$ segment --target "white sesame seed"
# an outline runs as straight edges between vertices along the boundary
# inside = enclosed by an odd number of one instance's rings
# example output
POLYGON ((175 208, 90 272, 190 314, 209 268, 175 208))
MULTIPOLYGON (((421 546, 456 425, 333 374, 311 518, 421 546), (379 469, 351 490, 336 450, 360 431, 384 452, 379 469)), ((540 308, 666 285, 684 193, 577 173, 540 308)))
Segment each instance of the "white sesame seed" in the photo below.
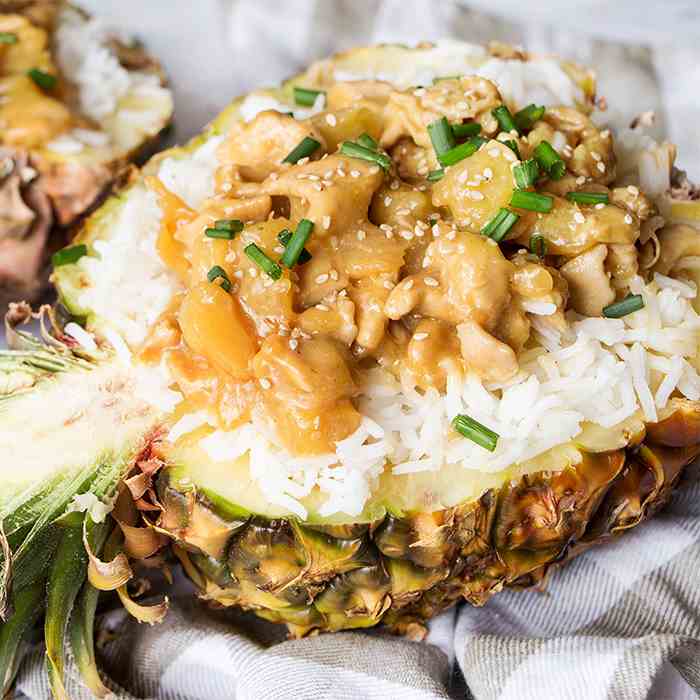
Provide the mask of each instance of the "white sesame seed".
POLYGON ((412 279, 408 279, 402 285, 405 290, 410 290, 414 285, 414 280, 412 279))
POLYGON ((633 219, 631 215, 630 214, 626 214, 624 218, 624 222, 629 225, 630 225, 633 223, 633 219))
POLYGON ((580 224, 585 223, 585 218, 583 214, 578 211, 574 213, 574 217, 573 217, 575 222, 580 224))
POLYGON ((352 178, 359 178, 361 175, 360 171, 354 169, 350 171, 350 174, 352 178))
POLYGON ((393 232, 393 228, 390 224, 382 223, 384 224, 380 224, 379 228, 384 231, 389 232, 393 232))
POLYGON ((421 341, 426 339, 428 337, 428 333, 424 332, 419 332, 421 333, 416 333, 413 335, 413 339, 417 341, 421 341))
POLYGON ((586 180, 586 177, 584 176, 580 176, 576 178, 576 183, 577 185, 581 185, 585 184, 586 180))
POLYGON ((328 113, 325 118, 327 124, 331 126, 331 127, 335 127, 337 124, 337 120, 334 114, 330 113, 328 113))
POLYGON ((297 161, 297 165, 303 165, 307 164, 310 160, 310 158, 308 157, 303 157, 297 161))
POLYGON ((345 177, 346 175, 346 173, 342 168, 338 167, 336 171, 336 172, 339 177, 345 177))
POLYGON ((604 163, 600 162, 598 163, 597 164, 597 169, 602 173, 604 173, 606 169, 604 163))
POLYGON ((496 148, 489 148, 488 153, 491 157, 495 158, 499 156, 500 154, 500 150, 496 148))
POLYGON ((260 385, 261 385, 263 389, 270 389, 272 385, 270 381, 266 378, 261 378, 260 381, 260 385))
POLYGON ((399 180, 393 180, 390 185, 390 189, 396 191, 394 190, 398 190, 400 188, 400 184, 399 180))
POLYGON ((315 279, 316 284, 323 284, 327 282, 330 276, 326 273, 321 273, 323 274, 319 274, 315 279))
POLYGON ((370 174, 375 174, 379 173, 380 169, 380 167, 376 165, 372 165, 369 170, 370 174))
POLYGON ((289 346, 292 351, 296 350, 298 346, 298 340, 294 339, 290 339, 289 342, 289 346))
POLYGON ((413 91, 413 95, 419 97, 423 97, 426 93, 426 89, 424 88, 418 88, 413 91))
POLYGON ((329 307, 324 304, 317 304, 315 308, 320 311, 325 312, 329 311, 329 307))
POLYGON ((285 251, 285 247, 280 245, 273 247, 273 251, 278 254, 283 254, 285 251))
POLYGON ((406 240, 412 240, 414 236, 413 232, 408 230, 404 230, 399 232, 399 235, 406 240))
POLYGON ((627 188, 628 193, 635 197, 639 195, 639 189, 635 186, 630 184, 627 188))
POLYGON ((248 271, 250 276, 254 278, 257 277, 258 271, 256 268, 251 267, 248 271))
POLYGON ((308 174, 307 179, 311 181, 316 181, 314 182, 320 181, 321 178, 318 176, 314 174, 308 174))
POLYGON ((601 202, 602 203, 599 203, 595 204, 595 209, 601 210, 601 209, 605 208, 605 204, 601 202))
POLYGON ((405 216, 410 214, 410 210, 405 208, 401 208, 401 209, 396 210, 396 214, 400 216, 405 216))
POLYGON ((424 280, 425 285, 431 287, 435 287, 439 286, 439 282, 433 278, 431 277, 425 277, 424 280))
POLYGON ((394 283, 389 280, 385 280, 383 283, 384 288, 386 288, 387 290, 391 290, 395 287, 394 283))
POLYGON ((323 191, 323 186, 319 183, 315 183, 314 185, 314 189, 319 192, 323 191))
POLYGON ((339 277, 337 270, 333 269, 329 273, 331 280, 336 281, 338 281, 339 277))
POLYGON ((609 138, 611 133, 610 130, 606 129, 600 132, 600 136, 605 139, 609 138))
POLYGON ((324 230, 328 230, 330 227, 331 223, 331 219, 330 215, 324 215, 322 219, 322 226, 324 230))
POLYGON ((594 151, 592 151, 591 154, 591 156, 595 161, 600 162, 602 159, 600 154, 594 151))
POLYGON ((476 201, 480 201, 484 199, 484 195, 481 192, 477 191, 467 191, 468 195, 471 199, 476 201))
POLYGON ((366 232, 363 230, 358 230, 357 233, 357 239, 360 241, 364 240, 366 237, 366 232))
POLYGON ((483 174, 484 178, 489 179, 493 178, 493 173, 492 169, 488 167, 484 169, 483 174))
POLYGON ((387 207, 391 205, 392 201, 393 201, 391 196, 388 195, 384 197, 384 205, 387 207))

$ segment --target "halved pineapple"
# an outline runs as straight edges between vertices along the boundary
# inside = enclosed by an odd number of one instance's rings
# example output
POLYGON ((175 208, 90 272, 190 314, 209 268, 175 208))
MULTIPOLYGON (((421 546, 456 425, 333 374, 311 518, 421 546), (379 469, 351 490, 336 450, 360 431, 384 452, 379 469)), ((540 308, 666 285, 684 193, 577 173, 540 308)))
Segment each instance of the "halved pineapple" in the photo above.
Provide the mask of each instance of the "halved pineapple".
MULTIPOLYGON (((167 540, 204 599, 251 609, 264 618, 286 623, 293 635, 384 624, 418 636, 426 619, 462 598, 479 605, 505 585, 528 586, 582 547, 635 525, 663 505, 684 468, 700 451, 700 405, 695 397, 698 327, 687 279, 654 276, 624 278, 622 263, 609 272, 623 295, 630 288, 653 309, 656 336, 646 338, 633 313, 625 322, 563 314, 567 289, 557 259, 538 260, 507 239, 502 247, 479 236, 480 196, 460 208, 461 230, 449 225, 454 202, 431 200, 423 147, 403 135, 393 144, 380 127, 396 114, 383 112, 383 101, 393 92, 406 102, 440 97, 441 88, 395 91, 448 75, 500 71, 507 104, 514 112, 528 100, 506 78, 529 73, 527 56, 497 57, 453 44, 412 50, 400 47, 365 49, 321 62, 283 87, 237 100, 189 146, 163 153, 88 219, 76 241, 88 254, 54 272, 63 311, 39 346, 17 326, 29 317, 26 306, 13 307, 9 337, 15 350, 0 355, 0 461, 4 488, 0 500, 7 617, 0 631, 0 664, 5 684, 11 681, 18 644, 37 616, 47 578, 46 636, 53 691, 62 694, 62 647, 67 638, 94 694, 102 694, 90 637, 98 587, 115 589, 143 619, 156 620, 164 611, 141 612, 126 598, 130 559, 149 558, 167 540), (537 424, 499 437, 493 451, 459 452, 466 442, 449 427, 445 396, 462 407, 469 391, 494 409, 487 420, 505 426, 525 400, 521 428, 537 404, 530 391, 558 374, 576 388, 552 425, 537 424), (312 260, 292 272, 277 267, 281 236, 315 206, 319 215, 306 245, 312 260), (486 286, 450 288, 459 302, 477 309, 467 324, 431 293, 478 258, 491 267, 486 286), (326 159, 286 166, 270 155, 298 127, 329 152, 326 159), (651 354, 648 382, 630 378, 632 408, 604 405, 622 361, 632 363, 651 354), (493 368, 478 362, 469 340, 514 355, 521 373, 500 384, 477 374, 493 368), (376 139, 392 153, 391 174, 333 151, 343 142, 362 138, 372 160, 383 161, 376 139), (338 110, 303 112, 293 102, 294 86, 327 90, 338 110), (430 362, 441 370, 415 373, 418 390, 380 372, 430 362), (239 407, 259 411, 287 436, 285 446, 269 448, 269 425, 239 407), (343 200, 311 199, 337 185, 331 168, 347 174, 343 200), (414 445, 422 429, 433 430, 438 464, 414 445), (574 348, 600 336, 585 367, 569 361, 574 348), (262 318, 298 322, 304 333, 272 332, 262 318), (297 111, 297 121, 270 111, 258 122, 252 113, 269 108, 297 111), (106 507, 114 506, 115 529, 98 522, 106 507), (381 70, 394 86, 365 81, 381 70), (580 414, 586 394, 598 412, 580 414), (559 347, 552 338, 567 331, 575 335, 559 347), (390 215, 395 226, 367 220, 390 215), (390 457, 375 451, 391 441, 390 457), (408 414, 412 425, 391 426, 408 414), (282 370, 295 380, 280 382, 282 370)), ((567 101, 572 111, 549 114, 592 139, 600 136, 585 116, 594 91, 584 72, 546 60, 558 84, 541 84, 536 64, 526 85, 548 104, 567 101)), ((561 236, 590 234, 595 245, 623 245, 603 226, 608 212, 584 211, 561 236)), ((466 160, 457 168, 470 192, 488 191, 490 161, 515 149, 486 141, 477 179, 466 160)), ((556 129, 547 120, 517 140, 523 158, 556 129)), ((485 134, 497 136, 498 124, 488 108, 480 122, 485 134)), ((600 162, 572 148, 568 166, 600 162)), ((410 111, 408 122, 393 123, 393 134, 417 128, 410 111)), ((540 191, 563 185, 540 178, 540 191)), ((594 194, 608 189, 583 177, 594 194)), ((448 77, 446 90, 461 89, 461 82, 448 77)))
POLYGON ((19 3, 0 3, 0 87, 2 93, 0 147, 0 189, 3 211, 0 223, 0 307, 17 298, 36 299, 46 286, 49 254, 68 243, 70 227, 95 205, 123 175, 129 163, 151 154, 173 115, 173 101, 159 63, 137 44, 128 44, 68 2, 33 0, 19 3))

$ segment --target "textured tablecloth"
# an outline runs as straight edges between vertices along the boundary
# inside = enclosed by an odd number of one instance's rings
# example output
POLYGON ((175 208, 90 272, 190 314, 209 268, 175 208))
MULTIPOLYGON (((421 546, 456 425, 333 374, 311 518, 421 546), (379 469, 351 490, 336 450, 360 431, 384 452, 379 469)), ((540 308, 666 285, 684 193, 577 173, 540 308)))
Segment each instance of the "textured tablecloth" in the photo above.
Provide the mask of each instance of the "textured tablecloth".
MULTIPOLYGON (((695 476, 680 487, 670 506, 651 523, 584 555, 551 577, 545 592, 502 592, 481 609, 464 606, 441 615, 431 625, 428 643, 416 643, 375 632, 354 632, 286 642, 280 629, 241 614, 209 611, 188 596, 175 597, 165 623, 155 628, 137 624, 117 610, 99 621, 106 641, 100 652, 102 666, 118 697, 178 700, 254 700, 466 698, 510 700, 683 699, 697 697, 700 687, 700 486, 695 476)), ((641 110, 657 109, 660 127, 681 143, 681 162, 697 174, 700 154, 698 87, 700 83, 698 51, 688 39, 699 14, 696 2, 667 3, 659 19, 660 45, 642 45, 631 13, 628 44, 611 43, 612 26, 604 25, 604 10, 598 10, 599 24, 585 16, 586 0, 579 0, 580 26, 567 14, 560 27, 549 25, 540 2, 534 21, 518 24, 518 13, 495 0, 492 16, 449 2, 422 0, 149 0, 82 0, 85 6, 108 17, 112 23, 139 34, 162 57, 175 85, 179 140, 195 132, 234 96, 261 83, 273 83, 289 75, 309 61, 340 48, 379 41, 406 41, 454 36, 477 42, 493 38, 522 43, 537 50, 552 49, 596 65, 601 71, 601 93, 607 95, 619 124, 641 110), (668 14, 675 7, 680 17, 678 40, 669 45, 668 14), (585 37, 584 27, 605 39, 585 37)), ((25 659, 19 673, 18 692, 34 700, 49 698, 41 647, 36 647, 25 659)), ((629 3, 649 28, 648 12, 661 12, 658 3, 629 3)), ((71 671, 67 689, 75 700, 88 697, 71 671)), ((548 3, 561 9, 571 3, 548 3)))

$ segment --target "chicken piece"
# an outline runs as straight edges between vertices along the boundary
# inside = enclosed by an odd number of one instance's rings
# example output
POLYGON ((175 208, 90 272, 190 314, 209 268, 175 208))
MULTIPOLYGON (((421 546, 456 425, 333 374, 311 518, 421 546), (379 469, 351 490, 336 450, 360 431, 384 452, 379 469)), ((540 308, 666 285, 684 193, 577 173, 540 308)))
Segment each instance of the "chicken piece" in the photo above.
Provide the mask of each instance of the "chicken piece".
POLYGON ((393 284, 390 275, 380 275, 376 277, 368 277, 357 280, 348 290, 349 294, 355 305, 357 329, 356 343, 358 347, 358 352, 377 349, 381 343, 387 327, 388 321, 385 305, 393 284))
POLYGON ((491 140, 481 146, 478 152, 447 169, 445 175, 432 187, 432 202, 437 207, 448 207, 457 224, 478 233, 498 212, 500 208, 508 205, 516 184, 513 175, 512 166, 517 163, 517 158, 510 148, 499 141, 491 140))
POLYGON ((640 232, 639 222, 636 216, 614 205, 606 205, 602 207, 578 205, 563 198, 553 197, 553 208, 548 214, 522 210, 518 210, 520 218, 510 231, 509 237, 528 247, 531 236, 536 233, 544 236, 547 242, 547 249, 550 254, 572 257, 601 243, 624 244, 632 244, 639 238, 640 232))
POLYGON ((409 182, 422 182, 430 172, 431 165, 435 163, 435 159, 434 155, 430 150, 416 144, 410 138, 403 138, 390 150, 390 156, 396 165, 398 174, 400 179, 409 182))
POLYGON ((411 374, 417 386, 425 389, 433 387, 444 392, 448 375, 457 372, 461 369, 461 350, 459 340, 453 327, 447 323, 433 319, 423 319, 416 326, 414 332, 407 345, 404 366, 411 374))
POLYGON ((639 191, 637 187, 630 185, 631 186, 613 188, 610 192, 610 202, 619 206, 625 209, 636 216, 642 224, 657 213, 656 207, 649 197, 639 191))
POLYGON ((297 325, 305 333, 312 336, 321 334, 334 338, 349 347, 354 342, 359 329, 355 323, 355 304, 346 296, 337 295, 333 301, 327 301, 307 309, 297 317, 297 325))
MULTIPOLYGON (((616 161, 612 145, 612 138, 609 130, 600 131, 587 116, 572 107, 553 107, 546 110, 543 120, 557 132, 561 133, 567 138, 567 144, 560 150, 569 170, 578 176, 582 176, 601 184, 608 184, 615 180, 616 161)), ((557 147, 556 139, 552 135, 553 146, 557 147)))
POLYGON ((491 382, 506 382, 518 373, 519 367, 516 355, 510 346, 491 335, 473 320, 467 320, 457 326, 457 332, 460 340, 462 357, 469 368, 485 380, 491 382))
POLYGON ((605 267, 611 277, 613 286, 617 289, 624 289, 628 287, 630 280, 636 276, 639 270, 638 253, 636 246, 633 244, 610 244, 608 247, 608 254, 605 263, 605 267))
POLYGON ((267 110, 260 113, 250 122, 236 122, 231 128, 225 140, 219 147, 217 152, 220 163, 224 166, 235 165, 243 178, 255 182, 260 182, 273 173, 279 172, 289 167, 281 161, 306 137, 312 137, 321 144, 312 157, 320 157, 325 151, 325 142, 320 133, 310 122, 298 121, 292 117, 273 110, 267 110))
POLYGON ((442 236, 429 245, 426 257, 428 263, 426 271, 406 277, 392 291, 384 308, 389 318, 398 319, 412 311, 456 324, 469 318, 489 330, 498 323, 498 318, 510 300, 510 278, 513 271, 513 265, 504 258, 497 244, 492 240, 476 234, 462 233, 451 240, 442 236))
POLYGON ((409 243, 405 238, 397 233, 382 230, 368 222, 362 222, 347 228, 338 239, 337 257, 339 269, 343 271, 350 279, 355 280, 383 275, 389 280, 395 282, 404 263, 404 255, 409 243))
POLYGON ((383 182, 384 174, 379 166, 364 160, 334 154, 323 159, 292 167, 280 175, 273 174, 262 183, 234 183, 231 192, 237 196, 248 197, 262 194, 289 197, 292 220, 307 218, 315 223, 314 237, 323 237, 339 234, 366 216, 372 198, 383 182))
POLYGON ((496 133, 498 125, 490 111, 503 102, 496 86, 490 81, 474 75, 455 79, 443 80, 430 87, 424 88, 416 88, 403 92, 392 92, 384 111, 386 126, 380 142, 383 147, 391 147, 404 137, 409 137, 418 145, 432 152, 432 146, 427 129, 427 125, 444 115, 451 122, 460 122, 464 120, 474 120, 480 123, 485 134, 491 135, 496 133))
POLYGON ((605 268, 605 263, 608 252, 607 246, 600 244, 574 258, 561 267, 560 271, 568 283, 573 308, 578 312, 584 315, 594 317, 601 316, 603 308, 613 302, 616 296, 611 284, 610 277, 605 268))
POLYGON ((683 260, 690 257, 700 259, 700 231, 692 226, 681 224, 672 224, 664 227, 657 233, 660 244, 660 253, 652 271, 667 275, 680 268, 683 260))

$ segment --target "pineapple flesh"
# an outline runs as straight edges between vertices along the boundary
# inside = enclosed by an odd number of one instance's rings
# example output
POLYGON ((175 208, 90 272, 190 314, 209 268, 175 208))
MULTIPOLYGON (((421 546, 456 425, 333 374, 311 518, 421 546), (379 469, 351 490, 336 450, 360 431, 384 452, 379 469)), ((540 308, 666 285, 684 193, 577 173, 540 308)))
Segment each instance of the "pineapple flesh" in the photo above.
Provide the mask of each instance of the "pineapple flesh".
POLYGON ((98 590, 117 590, 125 605, 143 621, 158 621, 165 608, 144 609, 129 599, 126 584, 138 559, 149 559, 167 544, 206 601, 252 610, 267 620, 286 624, 292 636, 385 624, 397 631, 420 637, 427 619, 461 599, 480 606, 501 588, 540 584, 547 572, 589 545, 632 528, 660 508, 700 449, 700 396, 695 368, 700 326, 691 298, 698 267, 687 264, 700 238, 686 219, 675 220, 666 192, 647 198, 632 180, 618 181, 611 136, 589 120, 595 88, 587 71, 552 59, 451 44, 433 48, 376 47, 348 52, 320 62, 281 87, 236 100, 195 141, 159 155, 87 220, 77 239, 89 252, 53 272, 61 304, 39 312, 40 340, 22 329, 33 313, 25 304, 14 305, 8 317, 9 351, 0 352, 1 576, 0 672, 9 688, 24 638, 45 611, 47 666, 55 696, 63 697, 64 647, 70 644, 85 681, 96 696, 107 694, 97 672, 92 637, 98 590), (510 462, 506 435, 489 450, 460 451, 467 438, 441 426, 442 463, 424 469, 427 458, 397 451, 374 470, 359 470, 347 489, 336 474, 353 474, 352 454, 315 472, 306 468, 369 425, 370 434, 352 449, 376 448, 384 438, 365 413, 370 389, 413 383, 415 399, 436 402, 420 419, 428 425, 458 375, 473 376, 486 403, 500 395, 500 420, 507 425, 506 394, 532 371, 575 346, 547 347, 551 334, 577 333, 577 344, 602 333, 618 334, 596 346, 600 363, 645 361, 646 383, 629 378, 633 406, 620 420, 587 416, 575 430, 540 446, 542 427, 530 433, 510 462), (565 174, 549 177, 545 164, 526 188, 552 200, 544 219, 525 207, 499 244, 481 233, 522 185, 513 171, 544 142, 556 144, 565 174), (561 80, 543 114, 527 123, 528 95, 503 94, 485 77, 515 61, 548 61, 561 80), (470 156, 445 166, 427 127, 443 115, 482 133, 470 156), (631 319, 600 326, 602 311, 630 296, 644 300, 643 318, 659 332, 637 343, 623 334, 643 331, 631 319), (276 267, 285 248, 279 237, 308 217, 314 225, 305 264, 276 267), (302 473, 280 485, 256 450, 272 424, 289 461, 272 466, 302 473), (282 161, 306 137, 318 145, 294 164, 282 161), (519 118, 519 131, 507 133, 498 116, 504 106, 519 118), (318 90, 311 105, 295 105, 295 87, 318 90), (552 250, 538 255, 526 249, 538 234, 552 250), (487 282, 470 287, 461 275, 465 267, 487 282), (667 220, 663 230, 643 225, 660 211, 667 220), (595 197, 581 205, 565 195, 572 192, 595 197), (432 88, 415 88, 427 73, 436 79, 432 88), (343 144, 360 141, 362 158, 343 144), (379 72, 392 82, 364 79, 379 72))

